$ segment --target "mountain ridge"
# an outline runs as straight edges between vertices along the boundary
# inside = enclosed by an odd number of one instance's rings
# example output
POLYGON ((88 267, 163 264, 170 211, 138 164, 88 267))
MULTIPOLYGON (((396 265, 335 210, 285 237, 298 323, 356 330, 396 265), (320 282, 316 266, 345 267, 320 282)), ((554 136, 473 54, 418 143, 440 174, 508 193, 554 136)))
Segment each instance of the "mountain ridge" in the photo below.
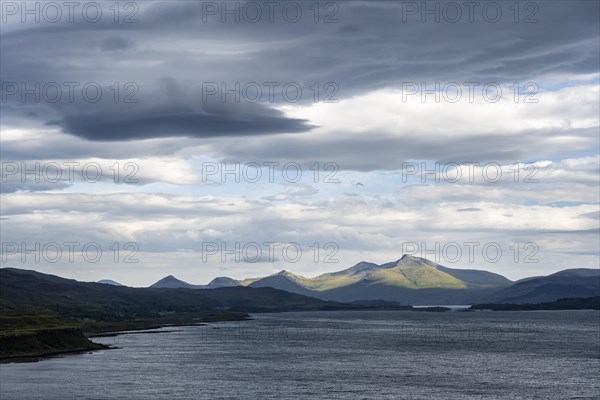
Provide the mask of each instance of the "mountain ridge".
POLYGON ((445 267, 426 259, 405 254, 398 260, 382 264, 362 261, 349 268, 339 271, 322 274, 312 278, 307 278, 285 270, 263 277, 238 280, 226 277, 215 278, 207 285, 193 285, 177 279, 171 275, 160 280, 149 287, 164 287, 165 284, 174 285, 178 287, 203 288, 217 286, 222 283, 214 281, 221 280, 223 284, 256 287, 263 287, 273 285, 286 287, 291 290, 304 291, 308 290, 320 292, 354 284, 362 280, 371 281, 396 282, 397 286, 416 288, 430 288, 434 287, 447 288, 455 288, 497 286, 506 286, 512 284, 512 281, 498 274, 482 270, 470 269, 456 269, 445 267), (432 279, 421 279, 428 274, 432 279))
POLYGON ((120 283, 110 279, 103 279, 98 281, 95 283, 99 283, 106 284, 116 286, 127 286, 120 283))
POLYGON ((595 296, 599 289, 600 283, 596 284, 593 279, 600 270, 575 268, 559 271, 547 276, 526 278, 514 282, 500 274, 478 269, 449 268, 426 259, 405 254, 400 259, 380 264, 364 261, 342 270, 323 274, 309 278, 284 270, 262 277, 238 280, 227 277, 214 278, 208 285, 194 285, 169 275, 149 287, 201 289, 242 286, 254 288, 272 288, 324 300, 344 302, 365 301, 386 301, 417 305, 440 304, 472 304, 485 302, 514 303, 522 303, 540 301, 554 301, 561 297, 595 296))
MULTIPOLYGON (((485 271, 447 268, 424 259, 403 257, 399 260, 379 265, 373 263, 361 262, 345 270, 323 274, 313 278, 306 278, 284 270, 263 278, 256 278, 240 281, 226 277, 215 278, 208 285, 194 285, 169 275, 147 288, 153 290, 186 289, 184 290, 243 288, 269 288, 326 301, 345 302, 391 302, 406 305, 463 304, 463 305, 489 303, 505 304, 510 303, 519 304, 554 301, 563 298, 592 297, 600 295, 600 269, 585 269, 579 268, 562 270, 546 276, 535 276, 513 282, 497 274, 485 271), (331 276, 338 286, 331 284, 331 276)), ((145 288, 132 288, 96 282, 81 282, 70 279, 57 277, 30 270, 13 269, 17 271, 42 278, 47 281, 59 283, 67 291, 82 286, 96 290, 102 287, 117 291, 129 289, 140 290, 145 288)), ((2 267, 0 271, 12 269, 2 267)))

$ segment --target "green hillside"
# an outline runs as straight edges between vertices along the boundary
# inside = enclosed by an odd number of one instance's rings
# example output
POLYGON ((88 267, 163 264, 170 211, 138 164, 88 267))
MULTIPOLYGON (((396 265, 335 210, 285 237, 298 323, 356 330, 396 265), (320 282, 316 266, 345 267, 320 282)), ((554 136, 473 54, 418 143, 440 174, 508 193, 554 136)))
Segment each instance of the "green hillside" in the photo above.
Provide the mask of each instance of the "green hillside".
POLYGON ((434 268, 426 265, 413 267, 409 267, 401 265, 390 269, 385 269, 379 270, 370 274, 364 278, 368 283, 414 289, 438 288, 449 289, 463 289, 468 287, 466 283, 434 268))
MULTIPOLYGON (((263 286, 268 285, 290 291, 290 286, 300 293, 305 293, 305 289, 316 292, 323 292, 355 284, 360 282, 414 289, 438 288, 449 289, 463 289, 472 285, 468 282, 464 281, 457 277, 452 275, 453 270, 441 266, 425 259, 404 255, 398 262, 380 265, 362 262, 348 269, 342 271, 320 275, 313 278, 307 278, 285 271, 263 278, 253 278, 242 281, 242 285, 257 286, 263 286)), ((474 273, 483 272, 473 270, 474 273)))

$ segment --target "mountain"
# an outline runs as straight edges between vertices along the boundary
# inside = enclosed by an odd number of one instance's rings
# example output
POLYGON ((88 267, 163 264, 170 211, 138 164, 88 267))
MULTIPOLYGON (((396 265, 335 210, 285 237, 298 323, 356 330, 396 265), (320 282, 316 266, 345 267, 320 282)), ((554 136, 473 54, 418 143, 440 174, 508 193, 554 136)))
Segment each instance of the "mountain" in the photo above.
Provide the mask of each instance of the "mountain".
MULTIPOLYGON (((283 290, 319 297, 328 297, 332 291, 342 288, 350 288, 365 285, 386 285, 396 287, 417 289, 428 288, 466 288, 468 284, 442 271, 436 269, 438 265, 427 260, 405 255, 398 261, 381 265, 363 261, 345 270, 321 275, 314 278, 307 278, 285 271, 264 278, 250 280, 249 287, 273 287, 283 290)), ((350 298, 345 299, 349 301, 366 299, 362 298, 350 298)))
POLYGON ((269 286, 284 290, 330 300, 347 302, 371 300, 379 300, 397 302, 405 304, 468 304, 471 299, 477 298, 513 284, 510 280, 500 275, 485 271, 448 268, 423 258, 405 255, 398 260, 380 265, 364 261, 344 270, 325 274, 312 278, 306 278, 288 273, 281 273, 253 281, 250 285, 269 286))
POLYGON ((475 287, 494 287, 511 285, 514 282, 501 275, 481 270, 457 269, 453 269, 437 265, 437 269, 465 282, 468 286, 475 287))
POLYGON ((568 269, 557 272, 548 276, 557 277, 570 277, 593 278, 597 279, 600 275, 600 269, 575 268, 576 269, 568 269))
POLYGON ((178 279, 171 275, 161 279, 149 287, 152 288, 172 288, 170 289, 179 288, 189 288, 187 289, 205 288, 201 285, 194 285, 178 279))
POLYGON ((307 278, 284 271, 262 278, 248 279, 241 281, 242 285, 253 287, 269 287, 323 299, 346 302, 379 300, 407 304, 469 304, 472 299, 476 299, 502 288, 510 286, 513 282, 500 275, 480 270, 456 269, 448 268, 423 258, 405 255, 398 260, 380 265, 364 261, 344 270, 320 275, 313 278, 307 278))
POLYGON ((284 270, 276 274, 268 276, 264 278, 255 280, 248 284, 249 287, 258 288, 270 287, 289 292, 306 295, 312 295, 314 294, 312 290, 306 287, 306 279, 284 270))
POLYGON ((195 285, 178 279, 171 275, 161 279, 149 287, 152 288, 169 288, 174 289, 178 288, 195 289, 213 289, 217 288, 230 287, 243 286, 240 282, 231 278, 225 277, 219 277, 215 278, 207 285, 195 285))
MULTIPOLYGON (((0 362, 21 357, 33 358, 64 353, 90 351, 107 347, 92 342, 85 336, 93 333, 123 331, 157 328, 162 326, 189 325, 207 322, 240 320, 247 319, 250 312, 274 312, 355 309, 360 307, 319 300, 270 288, 229 287, 209 289, 163 288, 133 288, 93 282, 80 282, 34 271, 2 267, 0 271, 0 362)), ((177 279, 167 279, 163 284, 179 284, 177 279)))
POLYGON ((327 273, 309 279, 285 270, 265 277, 251 278, 240 281, 225 277, 216 278, 208 285, 193 285, 170 276, 156 283, 153 287, 185 288, 196 289, 222 287, 244 286, 254 288, 263 288, 267 287, 330 301, 347 302, 384 301, 412 305, 452 304, 545 302, 565 297, 587 297, 597 295, 596 286, 598 270, 582 269, 571 269, 558 272, 547 277, 532 277, 513 282, 501 275, 482 270, 449 268, 423 258, 407 255, 403 255, 400 259, 382 264, 362 261, 351 267, 340 271, 327 273))
POLYGON ((205 288, 243 286, 254 288, 263 288, 267 287, 326 300, 346 302, 378 300, 411 304, 468 304, 471 299, 476 299, 512 284, 513 282, 500 275, 480 270, 456 269, 448 268, 423 258, 405 255, 398 260, 382 264, 362 261, 351 267, 340 271, 323 274, 313 278, 307 278, 285 270, 265 277, 250 278, 240 281, 225 277, 216 278, 207 285, 193 285, 171 276, 162 279, 150 287, 201 289, 205 288))
POLYGON ((113 280, 107 279, 103 279, 96 282, 99 283, 106 284, 116 286, 126 286, 124 285, 119 283, 113 280))
POLYGON ((404 255, 396 264, 391 267, 376 270, 364 277, 362 281, 370 285, 386 285, 414 289, 430 289, 435 288, 458 289, 463 289, 467 288, 468 284, 449 274, 438 269, 439 265, 425 259, 404 255))
POLYGON ((543 277, 537 277, 519 281, 513 285, 498 291, 484 298, 486 303, 512 303, 516 304, 550 302, 563 298, 579 298, 600 296, 600 269, 568 269, 543 277))
POLYGON ((178 314, 182 315, 195 314, 199 315, 272 311, 294 311, 328 309, 344 309, 350 306, 321 300, 270 288, 228 287, 210 289, 164 288, 136 288, 78 281, 32 271, 3 267, 0 271, 0 310, 43 310, 51 312, 61 318, 72 321, 94 320, 99 321, 116 321, 132 318, 158 318, 164 315, 178 314))
POLYGON ((307 285, 313 290, 323 291, 355 283, 359 281, 369 274, 383 268, 379 264, 362 261, 347 269, 340 271, 321 275, 311 279, 307 285))
POLYGON ((211 288, 212 289, 216 288, 229 287, 233 287, 242 286, 240 282, 231 278, 225 277, 217 277, 212 280, 207 286, 207 288, 211 288))

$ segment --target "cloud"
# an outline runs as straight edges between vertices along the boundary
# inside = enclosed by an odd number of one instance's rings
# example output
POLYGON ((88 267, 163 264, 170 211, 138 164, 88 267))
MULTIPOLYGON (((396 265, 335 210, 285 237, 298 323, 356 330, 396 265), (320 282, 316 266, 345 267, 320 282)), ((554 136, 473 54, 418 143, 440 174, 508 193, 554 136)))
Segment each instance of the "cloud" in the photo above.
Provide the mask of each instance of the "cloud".
POLYGON ((202 4, 181 2, 142 4, 136 17, 140 22, 132 24, 114 23, 108 19, 92 24, 81 21, 52 24, 25 24, 10 22, 3 36, 1 65, 4 81, 34 83, 95 82, 104 87, 133 81, 140 89, 140 105, 131 107, 121 104, 113 109, 105 104, 79 104, 68 110, 61 108, 52 116, 47 104, 8 108, 5 114, 9 119, 19 110, 37 113, 37 118, 55 122, 67 132, 89 140, 127 140, 163 137, 198 137, 237 136, 309 131, 311 127, 305 116, 291 117, 283 115, 276 106, 288 105, 278 89, 272 105, 211 104, 200 107, 181 98, 166 99, 160 89, 164 75, 173 76, 185 89, 201 87, 203 82, 226 82, 230 87, 235 83, 259 82, 298 83, 304 94, 299 103, 307 105, 314 101, 314 83, 318 83, 324 96, 324 85, 333 81, 340 89, 334 96, 342 101, 384 89, 400 88, 403 82, 496 82, 509 85, 515 82, 558 80, 569 76, 597 74, 599 55, 597 40, 599 29, 594 17, 598 15, 598 4, 594 2, 540 2, 539 23, 514 23, 510 10, 505 8, 506 17, 494 25, 479 17, 473 24, 464 17, 460 23, 421 23, 419 15, 404 22, 402 3, 374 2, 338 2, 340 23, 314 24, 309 3, 301 3, 305 17, 296 25, 280 19, 271 24, 265 17, 257 23, 220 23, 218 16, 207 19, 202 4), (52 59, 62 60, 59 66, 52 59))
POLYGON ((586 213, 579 216, 593 219, 600 219, 600 211, 596 211, 594 212, 586 213))
POLYGON ((220 152, 224 160, 233 162, 248 159, 268 159, 272 153, 280 160, 310 164, 315 161, 336 163, 341 170, 397 170, 403 168, 404 163, 421 160, 431 160, 443 163, 511 163, 560 155, 577 154, 598 146, 598 121, 599 94, 597 85, 582 85, 551 92, 545 91, 538 94, 539 104, 515 103, 509 95, 496 103, 490 103, 480 98, 471 103, 465 100, 461 103, 431 102, 422 103, 418 97, 404 102, 400 92, 392 90, 379 91, 352 98, 338 104, 318 104, 302 107, 287 107, 283 109, 292 117, 305 117, 318 126, 312 132, 301 135, 258 138, 250 143, 218 141, 213 145, 216 153, 220 152))
POLYGON ((110 37, 102 40, 100 47, 103 51, 118 51, 127 49, 132 47, 133 43, 125 38, 121 37, 110 37))
MULTIPOLYGON (((120 265, 113 262, 109 247, 114 243, 136 243, 139 247, 140 262, 153 268, 168 268, 171 273, 196 275, 198 282, 211 280, 217 268, 226 267, 237 278, 263 274, 285 268, 308 274, 341 269, 364 259, 383 262, 399 258, 406 244, 414 243, 431 249, 453 243, 476 242, 482 245, 489 242, 498 243, 506 254, 499 263, 488 263, 479 254, 473 262, 464 256, 456 266, 490 269, 519 276, 569 267, 560 264, 562 252, 584 252, 593 247, 598 234, 596 221, 579 215, 598 211, 596 205, 557 207, 512 204, 478 200, 450 201, 439 196, 435 202, 406 202, 404 196, 354 197, 333 197, 323 200, 296 197, 283 202, 257 201, 238 197, 192 196, 140 193, 89 194, 77 193, 51 194, 29 193, 14 193, 2 196, 3 213, 8 219, 3 222, 3 241, 32 244, 53 241, 87 243, 100 243, 109 255, 102 265, 91 266, 101 271, 111 271, 120 265), (306 249, 306 257, 292 266, 287 266, 282 257, 270 263, 256 263, 252 267, 214 257, 207 262, 201 262, 203 243, 216 243, 230 249, 251 243, 260 244, 265 251, 265 242, 296 243, 306 249), (540 262, 530 265, 514 262, 510 247, 515 243, 537 243, 540 262), (322 249, 326 243, 333 243, 340 247, 336 257, 340 262, 324 265, 321 259, 314 261, 314 243, 322 249), (455 212, 457 208, 479 208, 487 210, 467 218, 455 212), (162 264, 174 258, 180 261, 176 264, 162 264), (514 214, 513 218, 504 217, 507 213, 514 214), (46 232, 54 232, 50 239, 46 232)), ((584 255, 568 259, 580 266, 593 266, 593 256, 584 255)), ((127 266, 135 269, 142 273, 135 265, 127 266)))
MULTIPOLYGON (((338 23, 314 23, 314 3, 298 2, 305 17, 295 24, 282 19, 280 7, 273 22, 221 21, 221 15, 204 15, 202 2, 175 2, 140 2, 135 24, 113 23, 111 9, 100 22, 22 23, 19 15, 2 25, 1 53, 2 87, 1 155, 3 163, 97 162, 107 174, 95 185, 81 179, 33 182, 10 174, 2 183, 3 241, 98 241, 110 251, 111 243, 132 241, 140 245, 140 265, 113 263, 111 256, 101 263, 35 264, 33 268, 89 280, 109 277, 129 284, 150 283, 171 272, 191 282, 207 282, 222 270, 237 278, 262 275, 284 268, 308 275, 342 269, 363 259, 383 263, 398 258, 406 241, 432 246, 458 241, 497 241, 509 255, 501 263, 465 262, 450 266, 490 269, 516 278, 568 268, 562 260, 581 266, 597 266, 598 212, 598 161, 600 30, 598 2, 537 1, 536 23, 525 23, 523 12, 515 23, 512 3, 494 2, 504 9, 498 23, 483 20, 479 4, 473 23, 464 11, 461 22, 422 20, 419 14, 403 19, 403 2, 377 1, 336 2, 338 23), (303 262, 287 267, 282 256, 270 263, 199 262, 202 241, 225 242, 299 242, 311 255, 303 262), (298 184, 231 182, 200 183, 200 163, 205 161, 298 163, 308 174, 298 184), (427 167, 476 162, 472 182, 421 181, 421 175, 406 176, 406 164, 421 166, 424 161, 427 167), (276 90, 255 103, 219 92, 205 99, 201 88, 208 82, 229 89, 252 82, 276 82, 276 90), (463 86, 463 99, 455 103, 414 94, 403 100, 403 83, 429 88, 454 82, 463 86), (66 90, 57 102, 11 92, 15 84, 29 88, 54 82, 66 90), (534 265, 514 264, 510 247, 515 241, 538 243, 540 262, 534 265), (465 82, 499 84, 504 95, 496 104, 483 100, 479 89, 473 102, 466 100, 465 82), (338 264, 315 263, 310 250, 314 243, 339 243, 338 264), (115 184, 110 166, 132 162, 139 166, 135 183, 115 184), (497 163, 504 179, 493 183, 485 180, 485 163, 497 163), (303 96, 296 102, 287 101, 282 89, 287 82, 300 86, 303 96), (102 88, 103 97, 92 103, 80 91, 87 84, 102 88), (335 165, 339 184, 324 185, 327 162, 335 165), (535 103, 524 103, 527 82, 533 83, 535 103), (74 102, 69 100, 64 83, 78 83, 74 102), (525 165, 535 166, 535 182, 523 182, 532 170, 521 169, 525 165), (518 101, 511 86, 516 82, 521 86, 518 101), (311 181, 316 164, 320 182, 311 181), (322 101, 330 95, 338 102, 322 101), (516 167, 522 174, 513 180, 516 167)), ((466 165, 450 167, 465 174, 466 165)))
POLYGON ((66 96, 61 97, 56 103, 41 106, 36 102, 24 104, 27 109, 37 109, 41 107, 50 119, 45 123, 49 126, 59 126, 63 132, 91 141, 125 141, 172 137, 206 138, 222 136, 230 136, 241 137, 251 135, 262 135, 306 132, 313 128, 304 118, 287 118, 282 111, 257 103, 235 102, 221 102, 213 97, 203 99, 203 93, 196 91, 183 89, 180 84, 171 78, 162 78, 160 90, 135 97, 138 90, 137 85, 125 86, 128 90, 127 94, 123 94, 123 102, 115 101, 116 92, 114 87, 91 86, 91 96, 73 102, 66 96))
POLYGON ((133 111, 122 108, 112 108, 105 110, 95 108, 89 112, 74 112, 63 116, 62 120, 55 123, 61 126, 64 131, 85 139, 95 141, 117 141, 140 140, 153 138, 176 137, 207 138, 221 136, 234 136, 239 137, 280 133, 296 133, 308 131, 311 127, 306 120, 300 119, 286 118, 281 111, 258 105, 241 107, 215 104, 196 110, 180 105, 162 103, 155 106, 137 108, 133 111))

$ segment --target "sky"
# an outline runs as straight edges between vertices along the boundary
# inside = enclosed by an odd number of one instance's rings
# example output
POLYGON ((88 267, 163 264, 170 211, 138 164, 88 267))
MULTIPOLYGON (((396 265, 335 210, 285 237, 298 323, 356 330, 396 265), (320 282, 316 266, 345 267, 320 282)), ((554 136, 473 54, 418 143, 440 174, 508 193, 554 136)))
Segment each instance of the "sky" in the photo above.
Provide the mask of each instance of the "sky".
POLYGON ((0 118, 2 266, 31 269, 85 281, 112 279, 131 286, 146 286, 169 274, 198 285, 220 275, 238 279, 268 275, 284 269, 308 277, 344 269, 364 260, 383 264, 411 253, 453 268, 484 269, 516 279, 572 268, 598 268, 600 239, 600 92, 600 14, 598 1, 466 2, 342 1, 250 1, 202 2, 172 1, 0 3, 0 118))

